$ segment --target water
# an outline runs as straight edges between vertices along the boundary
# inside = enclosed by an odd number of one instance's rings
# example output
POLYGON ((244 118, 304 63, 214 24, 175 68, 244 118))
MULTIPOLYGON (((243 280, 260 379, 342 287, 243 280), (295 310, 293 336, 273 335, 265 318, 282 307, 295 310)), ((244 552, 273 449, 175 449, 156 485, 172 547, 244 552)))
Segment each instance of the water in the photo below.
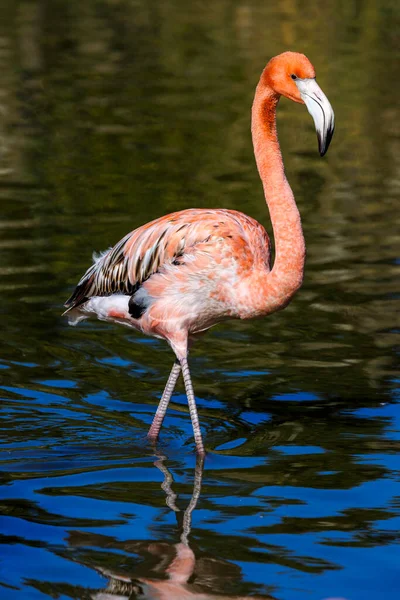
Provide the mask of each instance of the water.
POLYGON ((167 581, 172 560, 177 570, 190 563, 186 593, 198 598, 248 596, 289 600, 316 600, 339 595, 349 600, 398 599, 400 431, 398 345, 398 207, 400 183, 398 4, 391 0, 318 3, 283 0, 279 3, 214 1, 209 3, 157 0, 17 1, 0 2, 0 251, 2 346, 0 358, 2 409, 0 516, 0 597, 5 600, 84 599, 114 596, 179 598, 185 583, 167 581), (145 436, 174 357, 164 343, 94 320, 72 329, 61 316, 62 305, 91 259, 91 251, 105 249, 134 227, 167 212, 193 206, 240 208, 270 227, 254 162, 249 131, 250 104, 259 75, 268 57, 288 48, 305 52, 315 64, 319 82, 335 109, 338 128, 326 159, 320 160, 311 119, 303 107, 282 100, 278 126, 286 167, 303 218, 308 254, 305 283, 291 306, 259 323, 231 323, 214 328, 191 354, 191 368, 208 455, 203 470, 196 463, 190 421, 181 384, 174 395, 156 454, 145 436), (181 536, 191 547, 186 563, 179 560, 181 536))

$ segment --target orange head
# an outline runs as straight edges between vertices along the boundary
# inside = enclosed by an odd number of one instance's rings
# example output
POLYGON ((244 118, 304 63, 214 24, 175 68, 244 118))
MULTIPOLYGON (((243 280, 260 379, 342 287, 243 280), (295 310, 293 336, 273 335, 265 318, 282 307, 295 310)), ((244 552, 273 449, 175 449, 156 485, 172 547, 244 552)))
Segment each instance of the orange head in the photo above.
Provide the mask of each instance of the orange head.
POLYGON ((265 69, 261 81, 275 92, 278 96, 282 95, 296 102, 305 104, 315 123, 321 157, 326 153, 333 135, 334 127, 334 113, 329 101, 316 82, 315 77, 315 69, 307 57, 300 53, 288 51, 274 57, 270 60, 265 69))
POLYGON ((315 79, 315 69, 309 60, 304 54, 288 51, 272 58, 268 63, 264 72, 264 82, 275 91, 278 95, 282 95, 298 103, 304 103, 300 95, 298 88, 295 83, 297 79, 315 79))

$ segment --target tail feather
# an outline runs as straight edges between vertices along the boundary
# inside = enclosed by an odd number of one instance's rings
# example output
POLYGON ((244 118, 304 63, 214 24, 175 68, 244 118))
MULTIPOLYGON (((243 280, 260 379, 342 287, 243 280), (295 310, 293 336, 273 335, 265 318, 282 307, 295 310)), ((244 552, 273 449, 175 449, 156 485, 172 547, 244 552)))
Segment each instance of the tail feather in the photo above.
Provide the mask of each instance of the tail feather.
POLYGON ((85 279, 78 284, 75 289, 72 295, 67 300, 64 305, 67 309, 64 314, 68 313, 71 310, 79 306, 88 300, 88 296, 87 293, 91 286, 94 278, 94 273, 86 279, 85 279))

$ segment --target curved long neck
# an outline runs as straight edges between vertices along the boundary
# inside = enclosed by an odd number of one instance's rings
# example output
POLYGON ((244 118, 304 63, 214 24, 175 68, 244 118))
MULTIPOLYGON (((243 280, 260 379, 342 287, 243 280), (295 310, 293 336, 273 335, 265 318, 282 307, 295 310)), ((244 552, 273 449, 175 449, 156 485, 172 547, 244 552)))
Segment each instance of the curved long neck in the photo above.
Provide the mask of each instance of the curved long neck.
POLYGON ((285 306, 301 285, 303 278, 305 258, 305 245, 300 216, 291 188, 286 178, 277 134, 276 121, 276 109, 280 98, 265 82, 263 75, 257 88, 252 109, 252 136, 256 161, 272 223, 275 243, 275 259, 272 271, 268 274, 268 301, 274 309, 285 306))

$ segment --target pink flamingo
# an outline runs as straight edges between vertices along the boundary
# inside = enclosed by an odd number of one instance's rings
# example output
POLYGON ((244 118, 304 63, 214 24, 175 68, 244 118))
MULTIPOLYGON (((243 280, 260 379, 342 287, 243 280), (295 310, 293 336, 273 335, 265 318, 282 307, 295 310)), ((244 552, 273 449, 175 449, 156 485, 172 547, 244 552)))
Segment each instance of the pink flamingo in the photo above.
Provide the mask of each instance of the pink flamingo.
POLYGON ((262 73, 255 95, 252 111, 252 136, 256 160, 272 222, 276 248, 276 256, 272 270, 270 264, 270 241, 264 227, 252 218, 238 211, 221 209, 189 209, 166 215, 132 231, 112 248, 95 258, 95 262, 87 271, 66 303, 67 311, 78 310, 69 317, 72 324, 90 315, 134 328, 146 334, 167 340, 176 357, 148 435, 151 440, 157 439, 174 387, 182 370, 197 452, 203 456, 204 449, 187 357, 189 348, 197 336, 225 319, 249 319, 262 317, 284 308, 302 284, 305 258, 305 246, 300 217, 291 188, 286 178, 276 128, 276 110, 281 95, 306 106, 314 120, 321 157, 326 153, 334 131, 334 113, 328 100, 316 82, 314 68, 305 55, 292 52, 286 52, 271 59, 262 73))

